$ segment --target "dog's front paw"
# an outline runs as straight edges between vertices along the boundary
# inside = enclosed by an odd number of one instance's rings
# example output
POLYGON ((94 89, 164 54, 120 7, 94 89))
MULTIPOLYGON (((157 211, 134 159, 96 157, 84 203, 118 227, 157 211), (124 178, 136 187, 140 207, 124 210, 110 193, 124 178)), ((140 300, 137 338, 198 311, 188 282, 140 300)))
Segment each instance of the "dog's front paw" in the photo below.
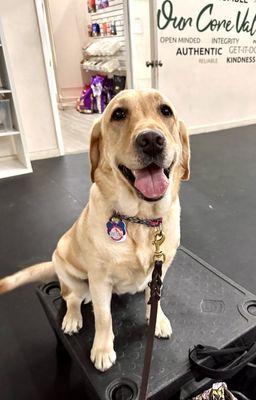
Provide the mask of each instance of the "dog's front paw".
POLYGON ((78 333, 81 328, 82 328, 83 324, 83 320, 82 315, 80 311, 76 312, 67 311, 62 323, 62 329, 65 334, 71 335, 74 333, 78 333))
POLYGON ((155 336, 159 338, 170 338, 170 337, 172 333, 172 328, 169 320, 162 312, 157 318, 155 332, 155 336))
POLYGON ((94 345, 91 351, 91 360, 94 364, 96 369, 97 369, 103 372, 107 370, 112 367, 115 363, 116 359, 116 354, 113 348, 113 347, 108 348, 100 347, 98 348, 94 345))

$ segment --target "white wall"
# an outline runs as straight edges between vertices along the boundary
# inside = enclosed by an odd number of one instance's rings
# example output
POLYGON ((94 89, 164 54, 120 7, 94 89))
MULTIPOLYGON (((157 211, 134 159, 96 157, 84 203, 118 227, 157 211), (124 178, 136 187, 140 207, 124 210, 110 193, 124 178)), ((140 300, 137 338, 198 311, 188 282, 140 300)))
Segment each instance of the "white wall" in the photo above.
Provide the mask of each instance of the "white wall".
POLYGON ((143 89, 151 87, 151 67, 147 68, 145 64, 147 60, 151 60, 150 37, 150 25, 149 4, 148 0, 130 0, 129 5, 130 22, 131 24, 130 28, 131 38, 131 58, 133 73, 133 78, 134 88, 139 89, 143 89))
MULTIPOLYGON (((6 40, 14 83, 16 89, 19 107, 29 151, 32 158, 36 158, 45 155, 49 154, 53 155, 58 153, 53 119, 46 76, 39 32, 35 7, 33 0, 0 0, 0 15, 6 40)), ((4 155, 8 154, 6 146, 0 147, 0 156, 2 150, 4 155)))
POLYGON ((10 137, 1 137, 0 140, 0 160, 1 158, 1 157, 5 157, 10 155, 14 153, 13 152, 14 146, 12 141, 10 137))
POLYGON ((49 6, 52 29, 56 58, 56 69, 57 81, 60 92, 63 97, 76 97, 80 94, 83 83, 81 72, 80 64, 82 57, 82 48, 88 41, 87 29, 88 21, 87 5, 86 1, 76 0, 47 0, 49 6))
MULTIPOLYGON (((226 1, 222 0, 214 1, 196 0, 186 3, 179 0, 172 0, 173 10, 172 17, 192 18, 191 26, 187 25, 185 29, 181 30, 175 29, 172 22, 164 29, 158 29, 158 43, 159 57, 163 62, 163 67, 159 71, 159 88, 172 99, 180 115, 191 129, 192 132, 197 133, 247 124, 256 123, 256 99, 255 95, 256 81, 256 32, 253 36, 245 32, 238 33, 235 28, 236 19, 239 12, 241 12, 241 22, 249 8, 249 13, 247 18, 251 27, 256 11, 255 0, 246 0, 248 3, 226 1), (210 3, 214 4, 211 16, 208 9, 200 19, 200 29, 205 26, 213 19, 220 21, 224 19, 231 20, 230 28, 235 25, 228 33, 222 28, 218 31, 209 29, 200 33, 196 28, 196 21, 200 11, 210 3), (223 55, 215 56, 188 56, 176 55, 178 49, 191 48, 220 48, 223 55), (227 57, 255 56, 255 62, 241 63, 227 63, 227 57), (234 50, 238 52, 238 46, 244 46, 253 47, 254 53, 242 53, 232 54, 234 50), (180 38, 198 39, 201 43, 179 43, 180 38), (222 43, 216 44, 211 41, 215 38, 220 39, 231 39, 234 43, 222 43), (215 63, 210 63, 208 59, 215 59, 215 63), (236 49, 230 47, 235 45, 236 49), (198 61, 202 59, 202 64, 198 61)), ((164 1, 158 0, 158 8, 160 9, 164 1)), ((165 19, 161 18, 161 27, 164 27, 165 19)), ((167 10, 169 15, 170 1, 167 10)), ((253 27, 256 31, 256 23, 253 27)))

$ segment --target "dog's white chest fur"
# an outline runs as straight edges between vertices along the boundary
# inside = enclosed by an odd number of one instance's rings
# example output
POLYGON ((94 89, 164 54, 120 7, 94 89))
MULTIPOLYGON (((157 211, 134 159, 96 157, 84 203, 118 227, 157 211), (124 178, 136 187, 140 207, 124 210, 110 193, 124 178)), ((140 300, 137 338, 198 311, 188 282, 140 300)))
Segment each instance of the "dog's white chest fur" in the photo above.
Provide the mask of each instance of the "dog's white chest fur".
POLYGON ((139 292, 144 291, 151 279, 152 270, 150 268, 150 271, 145 278, 142 273, 140 277, 138 274, 132 278, 128 280, 118 280, 120 281, 114 283, 113 288, 113 292, 119 294, 129 293, 133 294, 139 292))
POLYGON ((135 293, 144 290, 151 278, 152 270, 152 261, 154 249, 152 244, 153 232, 149 227, 134 225, 129 225, 127 231, 127 238, 125 243, 112 243, 108 248, 110 256, 110 259, 115 260, 115 268, 111 270, 111 275, 113 287, 113 292, 120 294, 125 293, 135 293))

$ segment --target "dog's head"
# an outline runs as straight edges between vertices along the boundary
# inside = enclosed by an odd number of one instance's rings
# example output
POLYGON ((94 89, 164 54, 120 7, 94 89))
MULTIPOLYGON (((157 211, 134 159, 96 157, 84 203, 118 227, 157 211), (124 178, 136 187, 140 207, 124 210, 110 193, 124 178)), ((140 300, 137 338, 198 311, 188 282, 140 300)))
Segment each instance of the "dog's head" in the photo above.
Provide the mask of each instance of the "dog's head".
POLYGON ((127 190, 145 201, 157 201, 163 198, 170 189, 170 184, 174 174, 176 180, 187 180, 189 176, 189 166, 190 154, 188 134, 183 123, 178 121, 175 109, 168 99, 155 90, 126 90, 121 92, 110 102, 101 118, 93 125, 91 136, 90 156, 91 162, 91 177, 93 182, 101 179, 102 173, 106 175, 113 174, 117 185, 122 184, 127 190))

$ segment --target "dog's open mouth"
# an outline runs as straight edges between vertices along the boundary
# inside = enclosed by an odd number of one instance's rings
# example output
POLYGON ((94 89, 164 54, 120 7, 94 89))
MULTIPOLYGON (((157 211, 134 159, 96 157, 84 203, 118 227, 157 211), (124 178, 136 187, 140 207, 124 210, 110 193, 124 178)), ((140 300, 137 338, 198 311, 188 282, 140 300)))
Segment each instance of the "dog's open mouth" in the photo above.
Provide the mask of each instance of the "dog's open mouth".
POLYGON ((131 170, 123 165, 119 165, 118 167, 121 172, 124 176, 129 182, 136 190, 138 195, 142 198, 147 201, 156 201, 161 199, 164 195, 169 185, 169 178, 173 163, 166 169, 160 167, 153 163, 143 169, 131 170))

